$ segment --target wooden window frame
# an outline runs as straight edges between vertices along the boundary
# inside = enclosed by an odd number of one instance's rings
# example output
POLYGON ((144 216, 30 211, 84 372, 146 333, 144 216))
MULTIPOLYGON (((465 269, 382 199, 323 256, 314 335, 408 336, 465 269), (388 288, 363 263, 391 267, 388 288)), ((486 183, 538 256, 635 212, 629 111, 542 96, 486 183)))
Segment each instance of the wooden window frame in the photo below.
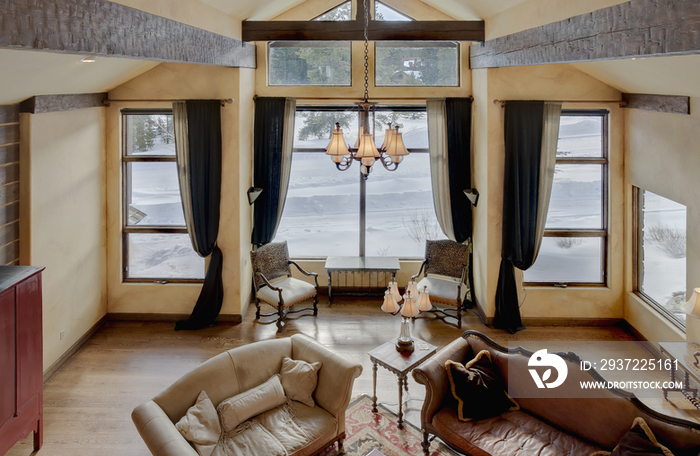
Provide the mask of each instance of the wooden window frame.
POLYGON ((168 226, 150 225, 138 226, 128 225, 128 206, 131 174, 128 169, 130 163, 146 163, 169 162, 176 163, 175 155, 171 156, 155 155, 128 155, 129 133, 127 127, 127 117, 131 115, 172 115, 172 109, 122 109, 120 113, 121 117, 121 137, 122 141, 121 152, 122 194, 121 208, 122 230, 122 281, 126 283, 157 283, 161 284, 174 283, 203 283, 205 279, 183 278, 141 278, 128 276, 129 255, 128 240, 129 234, 148 234, 152 233, 169 234, 188 234, 186 226, 168 226))
POLYGON ((602 118, 601 127, 601 157, 560 157, 556 158, 556 164, 581 165, 601 165, 601 229, 545 229, 543 237, 551 237, 600 238, 602 243, 601 250, 601 282, 571 282, 551 281, 523 282, 523 286, 538 286, 568 288, 583 287, 608 287, 608 269, 609 263, 608 259, 609 249, 609 182, 610 178, 609 169, 609 110, 602 110, 562 109, 562 116, 586 116, 602 118))

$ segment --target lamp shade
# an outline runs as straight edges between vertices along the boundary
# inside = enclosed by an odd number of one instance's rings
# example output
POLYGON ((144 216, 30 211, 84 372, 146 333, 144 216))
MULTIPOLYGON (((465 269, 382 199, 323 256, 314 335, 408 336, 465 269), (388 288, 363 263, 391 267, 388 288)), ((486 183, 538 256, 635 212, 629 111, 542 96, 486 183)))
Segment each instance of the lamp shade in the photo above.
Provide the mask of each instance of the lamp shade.
POLYGON ((386 289, 385 294, 384 301, 381 307, 381 310, 387 313, 391 313, 393 314, 399 311, 401 307, 399 305, 394 298, 390 289, 386 289))
POLYGON ((420 312, 416 306, 413 298, 408 295, 408 293, 404 295, 404 304, 401 310, 401 316, 404 317, 409 318, 417 316, 420 312))
POLYGON ((426 286, 424 289, 419 292, 418 299, 418 310, 422 312, 432 310, 432 305, 429 298, 429 293, 426 286))
POLYGON ((396 157, 405 156, 409 154, 406 148, 402 138, 402 133, 398 133, 398 128, 397 126, 391 141, 388 145, 386 149, 386 155, 392 157, 396 157))
POLYGON ((389 123, 389 128, 385 130, 385 133, 384 140, 380 149, 384 151, 388 150, 393 140, 395 131, 394 130, 391 126, 391 123, 389 123))
POLYGON ((360 138, 358 150, 355 156, 361 159, 368 158, 376 158, 381 157, 375 145, 372 135, 367 133, 363 133, 360 138))
POLYGON ((338 123, 336 123, 336 127, 337 128, 333 129, 330 141, 326 149, 326 154, 331 155, 335 162, 335 157, 342 157, 348 155, 349 151, 344 139, 343 132, 338 123))
POLYGON ((700 318, 700 288, 695 288, 689 300, 680 306, 680 309, 688 315, 692 316, 696 318, 700 318))
POLYGON ((394 299, 397 303, 401 301, 402 298, 398 288, 398 285, 396 281, 392 279, 389 283, 389 287, 393 296, 394 299))
POLYGON ((417 298, 418 294, 417 284, 415 280, 410 280, 407 285, 406 290, 409 295, 413 298, 417 298))

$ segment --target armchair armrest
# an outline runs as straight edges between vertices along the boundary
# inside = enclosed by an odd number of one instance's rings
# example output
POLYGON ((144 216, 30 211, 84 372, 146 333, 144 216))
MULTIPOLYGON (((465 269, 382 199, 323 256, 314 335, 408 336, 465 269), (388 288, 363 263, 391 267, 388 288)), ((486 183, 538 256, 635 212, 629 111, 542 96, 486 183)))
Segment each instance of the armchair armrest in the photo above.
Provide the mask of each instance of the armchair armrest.
POLYGON ((443 401, 446 397, 451 397, 449 381, 444 364, 448 360, 463 362, 471 349, 467 341, 460 337, 439 351, 431 358, 412 371, 412 375, 417 382, 426 386, 426 396, 424 404, 421 411, 421 428, 425 430, 427 424, 431 423, 434 415, 442 408, 443 401))
POLYGON ((194 449, 185 439, 177 429, 174 424, 158 404, 153 401, 149 401, 136 407, 132 413, 132 419, 138 431, 146 444, 153 455, 160 456, 199 456, 194 449))
POLYGON ((318 279, 318 274, 314 272, 308 272, 304 269, 297 263, 294 261, 290 260, 289 259, 288 264, 293 265, 303 274, 307 276, 310 276, 314 278, 315 286, 315 287, 319 288, 318 279))
POLYGON ((274 287, 268 280, 265 276, 265 275, 259 272, 256 272, 256 275, 260 276, 260 278, 262 278, 266 286, 270 288, 271 290, 276 291, 281 293, 282 291, 282 289, 277 287, 274 287))
POLYGON ((411 280, 416 280, 420 275, 422 273, 424 268, 427 263, 427 260, 424 260, 421 264, 420 268, 417 274, 413 275, 411 278, 411 280))

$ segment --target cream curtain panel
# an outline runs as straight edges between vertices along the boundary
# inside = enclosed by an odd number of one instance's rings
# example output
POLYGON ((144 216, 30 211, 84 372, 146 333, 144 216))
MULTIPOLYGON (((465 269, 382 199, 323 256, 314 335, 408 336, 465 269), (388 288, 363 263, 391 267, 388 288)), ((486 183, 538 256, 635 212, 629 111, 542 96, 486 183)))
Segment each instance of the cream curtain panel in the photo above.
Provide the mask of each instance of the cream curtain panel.
POLYGON ((449 180, 449 172, 446 107, 444 98, 437 99, 426 99, 428 126, 428 134, 430 154, 430 160, 431 180, 435 212, 439 224, 444 234, 451 240, 455 240, 452 219, 449 180))
POLYGON ((277 224, 274 231, 273 239, 282 216, 286 199, 291 171, 292 156, 293 148, 295 116, 296 112, 296 98, 287 98, 285 102, 284 111, 284 122, 282 146, 282 152, 281 171, 279 197, 279 202, 277 216, 277 224))
POLYGON ((537 258, 542 241, 547 217, 551 194, 556 161, 556 156, 562 106, 562 102, 548 102, 544 102, 544 119, 542 139, 539 190, 538 209, 536 234, 537 238, 533 261, 533 265, 537 258))
POLYGON ((193 224, 193 212, 189 174, 190 173, 189 158, 188 127, 187 112, 186 101, 173 101, 172 105, 173 113, 174 132, 176 140, 175 143, 178 175, 180 187, 180 192, 184 214, 185 222, 192 245, 195 251, 199 251, 196 237, 192 228, 193 224))

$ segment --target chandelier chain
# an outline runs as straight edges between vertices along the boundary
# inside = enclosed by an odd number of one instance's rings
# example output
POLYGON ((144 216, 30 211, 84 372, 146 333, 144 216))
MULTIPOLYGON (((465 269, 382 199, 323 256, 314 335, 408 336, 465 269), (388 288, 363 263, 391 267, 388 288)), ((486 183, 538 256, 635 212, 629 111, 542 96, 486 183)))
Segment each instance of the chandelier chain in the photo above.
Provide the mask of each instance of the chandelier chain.
POLYGON ((368 45, 368 37, 369 15, 369 0, 364 0, 364 101, 367 102, 368 100, 368 72, 369 68, 368 45))

